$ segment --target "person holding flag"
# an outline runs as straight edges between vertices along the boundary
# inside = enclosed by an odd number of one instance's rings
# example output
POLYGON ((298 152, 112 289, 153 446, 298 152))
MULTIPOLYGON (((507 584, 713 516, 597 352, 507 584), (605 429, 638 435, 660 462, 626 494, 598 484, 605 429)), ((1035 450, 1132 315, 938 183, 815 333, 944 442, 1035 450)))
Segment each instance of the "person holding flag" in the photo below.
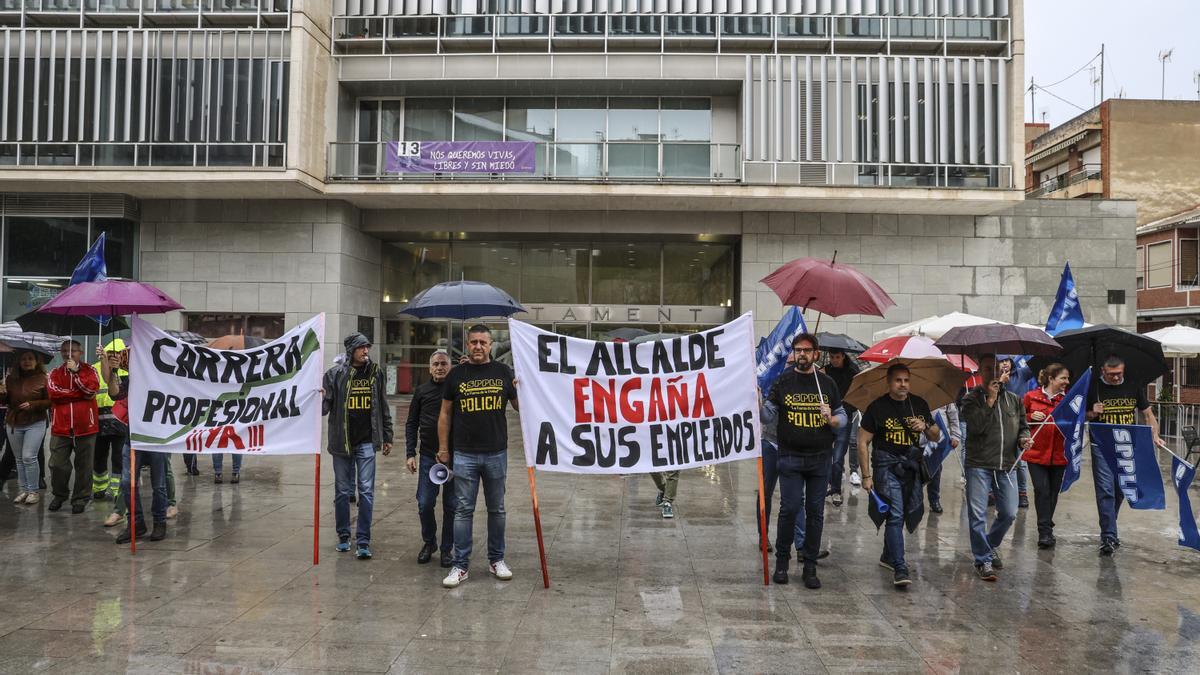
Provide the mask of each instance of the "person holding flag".
MULTIPOLYGON (((940 415, 947 428, 949 448, 947 453, 960 447, 962 439, 962 427, 958 406, 952 402, 934 411, 935 418, 940 415)), ((944 510, 940 501, 942 470, 942 462, 938 461, 936 469, 931 470, 930 479, 926 486, 927 495, 931 513, 941 514, 944 510)))
MULTIPOLYGON (((1141 412, 1150 429, 1155 446, 1164 446, 1156 417, 1145 395, 1145 386, 1126 378, 1126 365, 1123 359, 1113 353, 1104 361, 1101 376, 1090 392, 1087 419, 1105 424, 1132 425, 1137 424, 1137 413, 1141 412)), ((1117 528, 1117 519, 1121 504, 1124 498, 1115 475, 1107 462, 1093 443, 1092 452, 1092 469, 1101 535, 1100 557, 1111 557, 1121 545, 1117 528)))
POLYGON ((1067 465, 1064 440, 1052 417, 1054 409, 1062 402, 1070 382, 1070 373, 1063 364, 1054 363, 1041 370, 1038 377, 1039 388, 1026 393, 1023 400, 1029 425, 1038 427, 1033 435, 1033 443, 1024 456, 1034 491, 1034 504, 1037 518, 1038 536, 1037 545, 1039 549, 1051 549, 1056 545, 1053 518, 1067 465))

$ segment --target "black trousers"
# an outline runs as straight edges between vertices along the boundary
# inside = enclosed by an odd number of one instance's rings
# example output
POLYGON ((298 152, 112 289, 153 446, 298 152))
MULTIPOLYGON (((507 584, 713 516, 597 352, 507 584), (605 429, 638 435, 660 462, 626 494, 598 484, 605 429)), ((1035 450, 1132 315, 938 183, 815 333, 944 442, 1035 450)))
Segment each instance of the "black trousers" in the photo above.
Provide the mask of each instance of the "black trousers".
POLYGON ((1039 537, 1051 535, 1054 527, 1053 516, 1057 505, 1066 466, 1050 466, 1028 463, 1028 469, 1034 492, 1034 499, 1039 537))

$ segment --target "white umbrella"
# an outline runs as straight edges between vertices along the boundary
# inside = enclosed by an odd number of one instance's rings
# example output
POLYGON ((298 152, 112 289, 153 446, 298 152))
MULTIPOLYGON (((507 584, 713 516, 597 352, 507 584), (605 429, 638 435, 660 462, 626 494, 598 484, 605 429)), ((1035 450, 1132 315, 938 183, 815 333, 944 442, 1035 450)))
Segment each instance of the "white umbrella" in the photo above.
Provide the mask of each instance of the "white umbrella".
POLYGON ((1145 335, 1160 342, 1165 356, 1173 359, 1173 379, 1176 390, 1175 400, 1178 401, 1178 389, 1181 370, 1180 359, 1197 357, 1200 353, 1200 329, 1193 328, 1177 324, 1172 326, 1147 333, 1145 335))
POLYGON ((879 332, 874 335, 876 341, 888 337, 892 337, 900 335, 920 335, 936 340, 940 338, 952 328, 997 323, 1003 322, 987 318, 959 312, 952 312, 946 315, 930 317, 895 328, 879 332))

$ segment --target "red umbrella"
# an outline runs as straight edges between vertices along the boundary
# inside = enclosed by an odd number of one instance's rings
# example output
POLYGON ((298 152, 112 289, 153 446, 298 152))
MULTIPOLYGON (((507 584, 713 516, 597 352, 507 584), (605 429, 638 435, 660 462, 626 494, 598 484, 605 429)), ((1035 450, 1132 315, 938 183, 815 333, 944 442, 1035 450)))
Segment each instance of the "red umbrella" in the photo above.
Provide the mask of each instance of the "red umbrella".
POLYGON ((880 286, 867 276, 850 266, 836 262, 836 252, 834 260, 824 260, 807 257, 798 259, 784 265, 761 280, 776 293, 785 305, 791 305, 806 309, 810 308, 835 317, 850 314, 862 314, 882 317, 887 309, 896 304, 880 286))
POLYGON ((103 281, 78 283, 67 288, 37 310, 42 313, 79 316, 144 314, 163 313, 184 308, 180 304, 159 289, 151 285, 133 281, 103 281))
POLYGON ((878 342, 860 355, 859 359, 870 362, 885 363, 895 358, 921 359, 926 358, 944 358, 948 360, 954 365, 965 371, 970 372, 977 370, 977 365, 971 358, 956 356, 952 359, 940 350, 931 339, 923 336, 896 336, 878 342))

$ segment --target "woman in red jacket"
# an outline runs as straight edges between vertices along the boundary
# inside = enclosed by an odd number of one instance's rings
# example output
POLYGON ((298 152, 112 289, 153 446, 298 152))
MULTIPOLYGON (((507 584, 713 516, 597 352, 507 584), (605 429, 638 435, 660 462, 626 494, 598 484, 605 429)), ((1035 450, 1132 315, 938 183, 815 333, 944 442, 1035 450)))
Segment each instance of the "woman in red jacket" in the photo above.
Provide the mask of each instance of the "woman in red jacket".
POLYGON ((1023 398, 1028 421, 1035 432, 1033 446, 1026 451, 1024 458, 1028 465, 1034 492, 1038 531, 1038 548, 1043 549, 1054 548, 1056 541, 1053 532, 1053 518, 1067 462, 1065 454, 1063 437, 1051 418, 1054 408, 1061 402, 1070 383, 1070 373, 1064 365, 1056 363, 1048 366, 1039 373, 1038 380, 1040 388, 1028 392, 1023 398), (1038 432, 1039 425, 1047 425, 1038 432))

